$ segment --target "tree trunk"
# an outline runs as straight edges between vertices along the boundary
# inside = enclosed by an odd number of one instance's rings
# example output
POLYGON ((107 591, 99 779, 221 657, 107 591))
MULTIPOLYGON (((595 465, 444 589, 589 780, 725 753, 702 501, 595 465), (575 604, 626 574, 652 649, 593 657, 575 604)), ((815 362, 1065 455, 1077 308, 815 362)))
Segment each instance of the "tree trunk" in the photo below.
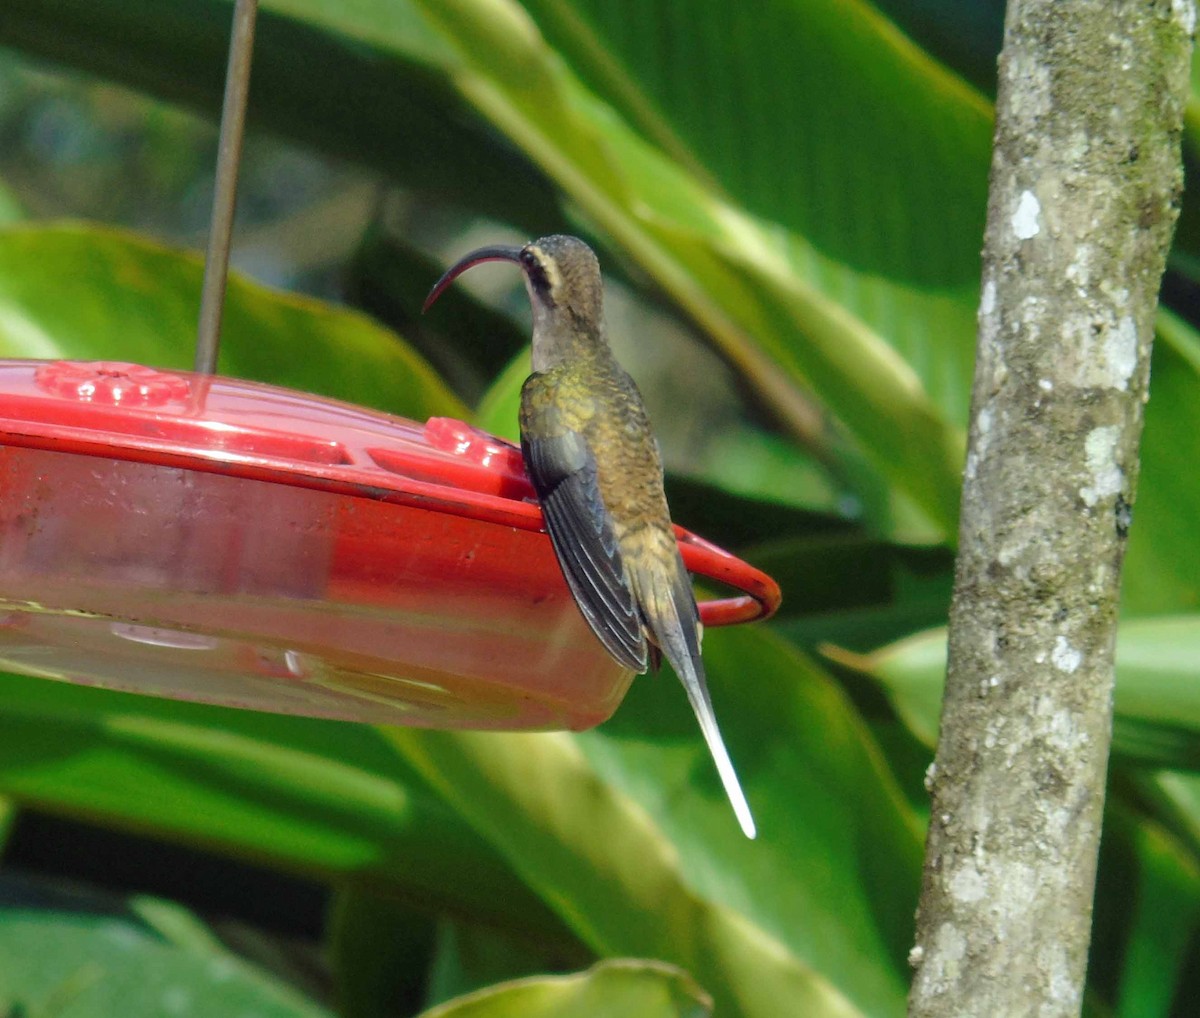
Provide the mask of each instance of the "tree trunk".
POLYGON ((1157 294, 1181 194, 1180 139, 1195 15, 1191 0, 1126 3, 1119 0, 1010 0, 1001 62, 975 377, 955 589, 950 616, 949 666, 937 757, 928 777, 933 806, 916 940, 910 1016, 1075 1016, 1081 1009, 1111 726, 1113 659, 1121 562, 1131 515, 1157 294))

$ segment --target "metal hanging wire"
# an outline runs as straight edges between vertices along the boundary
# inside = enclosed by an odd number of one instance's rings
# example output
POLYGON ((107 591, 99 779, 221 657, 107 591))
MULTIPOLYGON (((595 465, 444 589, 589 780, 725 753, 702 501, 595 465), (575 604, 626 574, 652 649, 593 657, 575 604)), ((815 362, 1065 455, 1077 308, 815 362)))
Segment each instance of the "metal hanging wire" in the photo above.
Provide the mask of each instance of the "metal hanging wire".
POLYGON ((219 137, 213 208, 207 247, 195 353, 194 370, 202 374, 213 374, 216 369, 237 192, 237 178, 241 155, 252 60, 255 24, 258 4, 257 0, 236 0, 231 38, 219 137))

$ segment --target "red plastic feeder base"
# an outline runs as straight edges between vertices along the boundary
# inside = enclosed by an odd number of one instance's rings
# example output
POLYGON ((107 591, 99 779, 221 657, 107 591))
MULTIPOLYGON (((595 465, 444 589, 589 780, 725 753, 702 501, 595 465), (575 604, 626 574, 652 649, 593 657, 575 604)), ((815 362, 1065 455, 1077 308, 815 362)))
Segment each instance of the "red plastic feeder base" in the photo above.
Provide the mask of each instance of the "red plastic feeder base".
MULTIPOLYGON (((0 668, 76 683, 279 712, 416 726, 509 729, 587 728, 611 716, 633 677, 610 660, 574 606, 546 536, 517 448, 457 421, 437 417, 423 425, 347 404, 264 385, 114 363, 0 361, 0 668)), ((701 606, 707 625, 768 615, 778 603, 778 588, 767 576, 683 531, 684 558, 693 571, 746 591, 746 595, 701 606)))

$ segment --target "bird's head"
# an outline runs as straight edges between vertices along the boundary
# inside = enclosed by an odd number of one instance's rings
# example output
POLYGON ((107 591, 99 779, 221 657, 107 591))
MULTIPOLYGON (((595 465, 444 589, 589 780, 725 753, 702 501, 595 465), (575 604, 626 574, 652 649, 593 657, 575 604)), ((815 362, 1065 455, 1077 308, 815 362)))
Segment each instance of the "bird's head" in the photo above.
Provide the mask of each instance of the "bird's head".
POLYGON ((603 286, 598 259, 588 245, 573 236, 551 235, 521 246, 489 246, 471 252, 448 269, 432 288, 424 304, 425 311, 459 274, 482 262, 502 260, 516 262, 522 269, 533 312, 533 353, 535 370, 542 370, 583 346, 595 344, 603 340, 603 286))

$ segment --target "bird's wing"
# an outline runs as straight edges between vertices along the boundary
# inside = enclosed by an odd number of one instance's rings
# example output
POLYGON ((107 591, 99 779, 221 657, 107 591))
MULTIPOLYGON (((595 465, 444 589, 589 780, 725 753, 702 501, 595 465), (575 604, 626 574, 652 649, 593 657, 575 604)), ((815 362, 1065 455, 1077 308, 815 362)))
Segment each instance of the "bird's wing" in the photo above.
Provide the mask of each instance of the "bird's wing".
POLYGON ((595 458, 584 434, 568 427, 543 376, 535 373, 525 384, 522 394, 521 439, 528 472, 538 494, 547 530, 566 580, 582 614, 599 640, 619 663, 640 673, 646 669, 648 650, 639 610, 629 585, 612 521, 601 497, 595 458))

